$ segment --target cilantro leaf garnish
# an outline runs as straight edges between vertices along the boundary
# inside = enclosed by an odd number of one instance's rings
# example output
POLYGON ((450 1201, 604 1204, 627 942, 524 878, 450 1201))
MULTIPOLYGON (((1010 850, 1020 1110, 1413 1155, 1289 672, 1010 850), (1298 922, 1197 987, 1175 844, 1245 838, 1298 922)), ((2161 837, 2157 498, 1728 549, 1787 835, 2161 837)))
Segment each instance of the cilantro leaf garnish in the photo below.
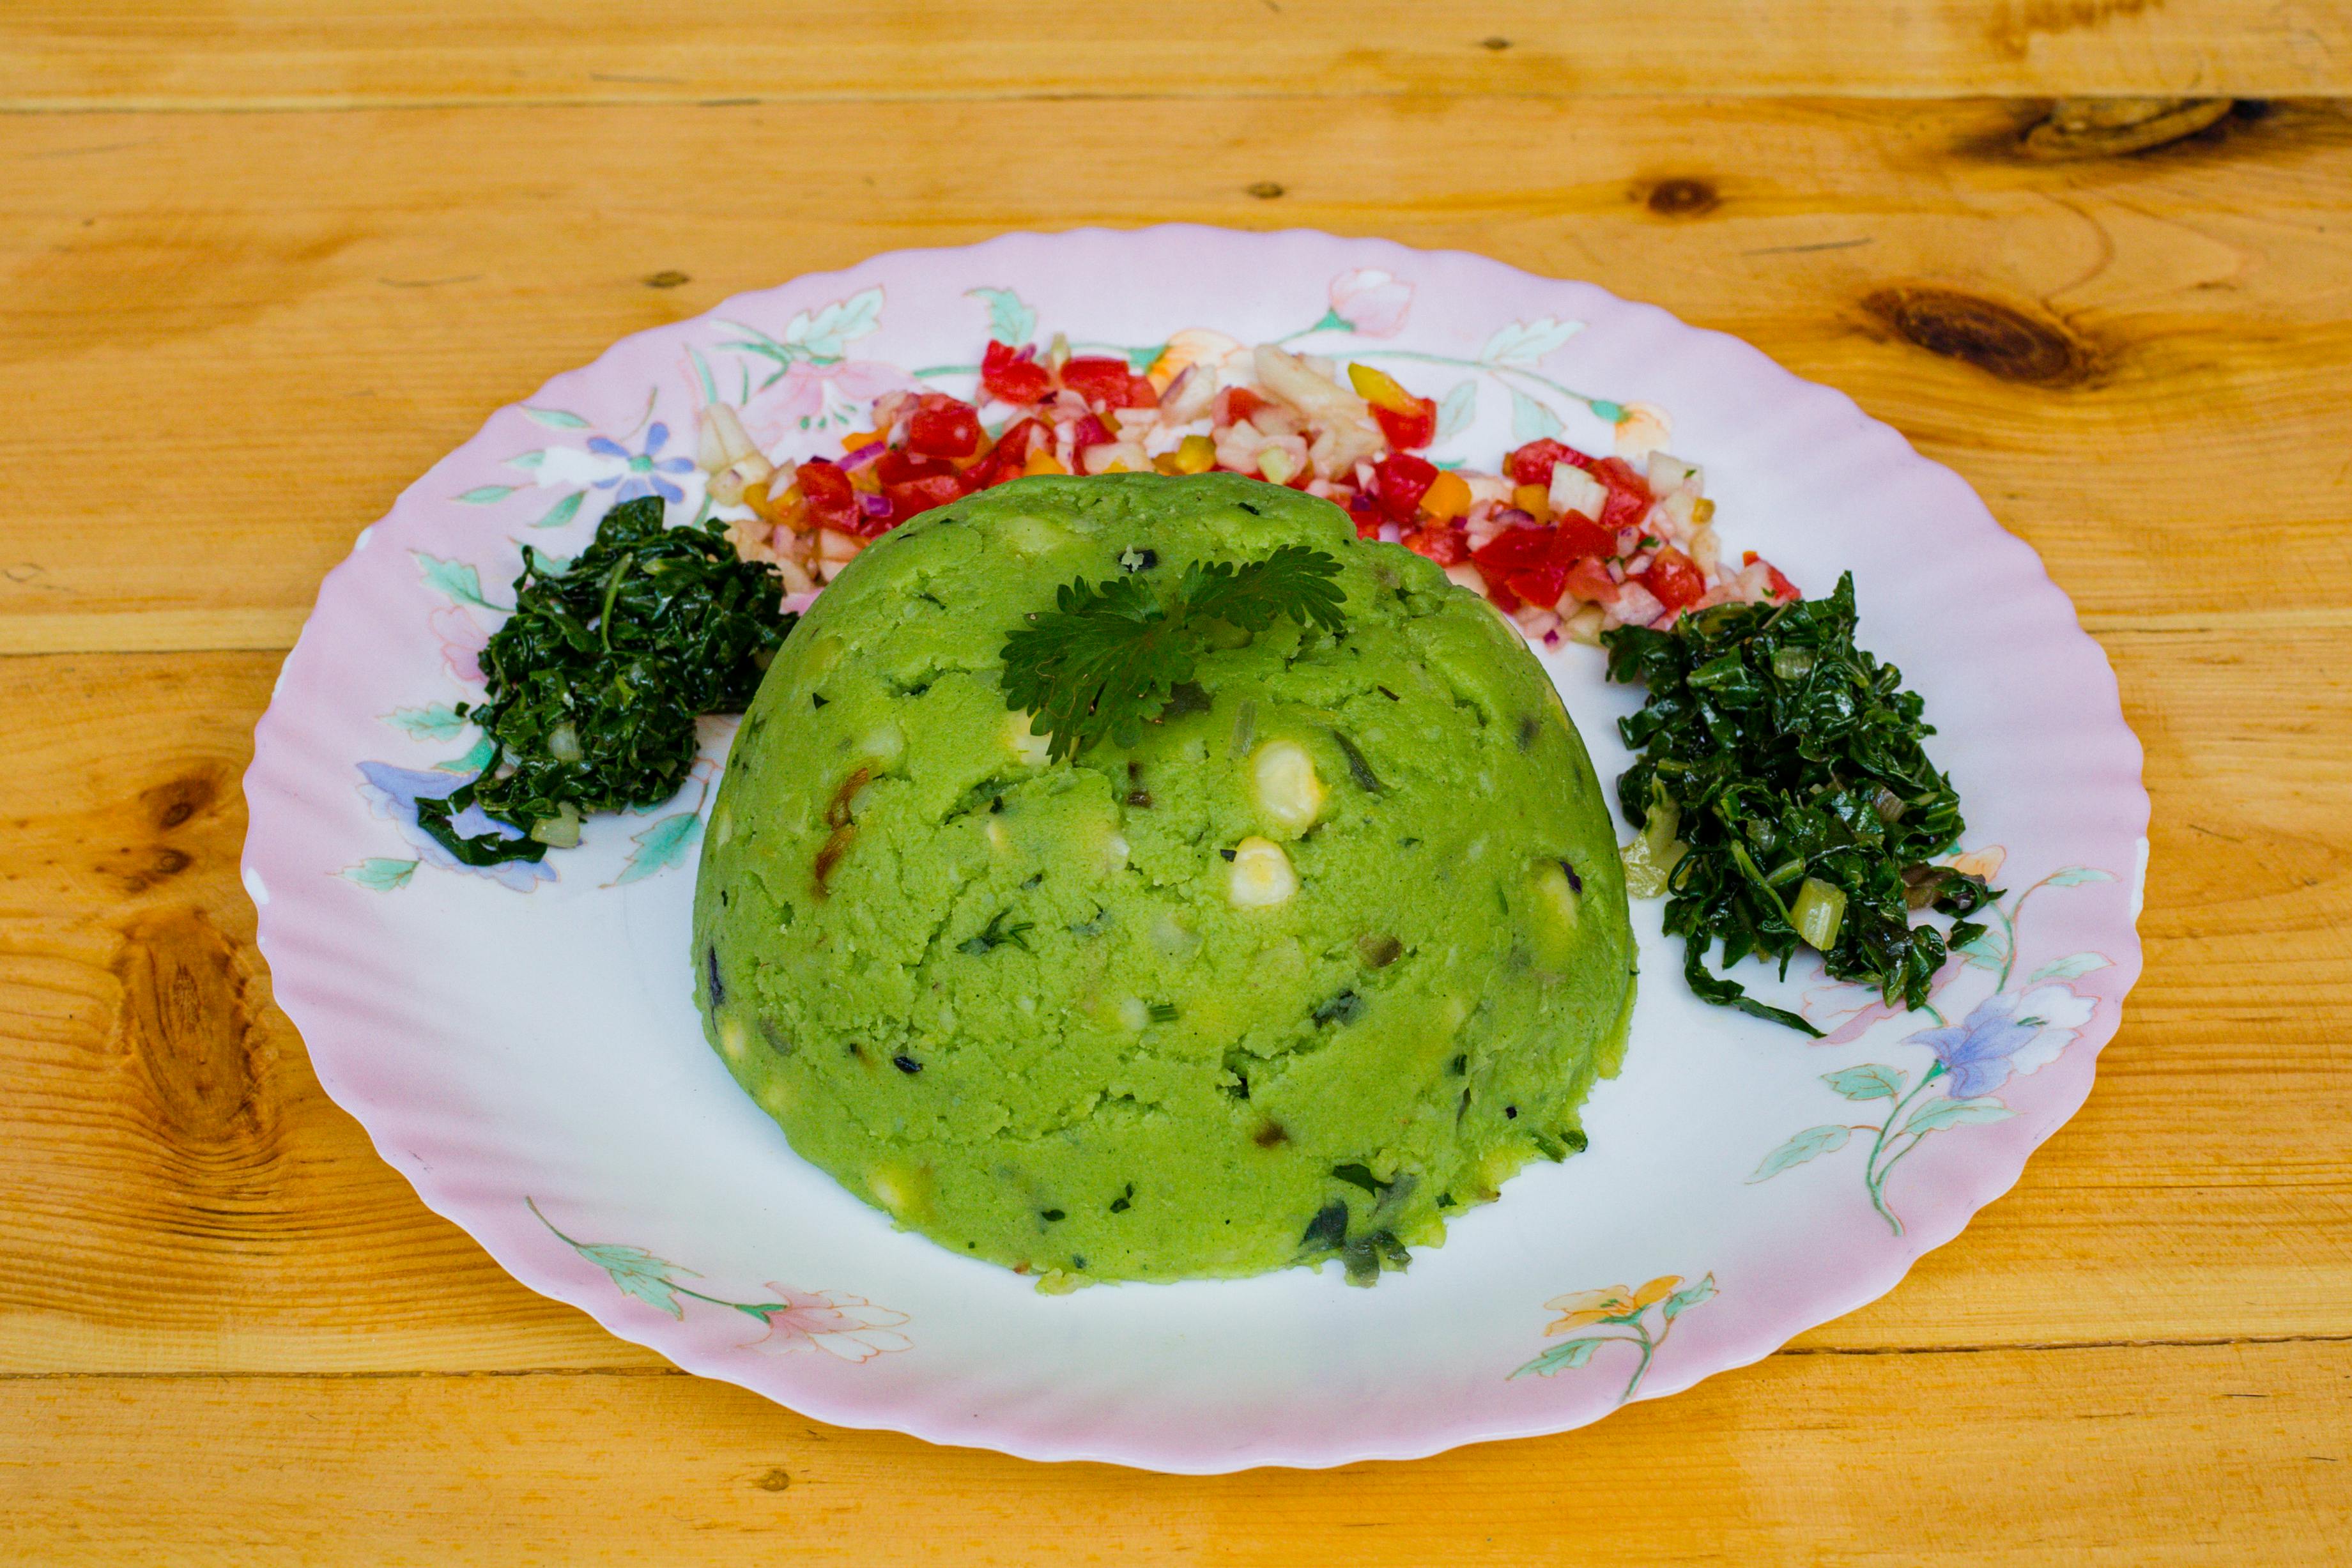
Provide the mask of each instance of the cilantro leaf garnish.
POLYGON ((1265 632, 1284 616, 1338 636, 1345 594, 1334 581, 1340 563, 1325 552, 1293 543, 1251 563, 1192 563, 1182 575, 1172 605, 1160 604, 1142 574, 1120 576, 1096 585, 1082 577, 1057 589, 1054 610, 1039 613, 1009 635, 1003 649, 1006 706, 1034 713, 1033 731, 1050 735, 1049 758, 1067 760, 1107 738, 1124 747, 1139 740, 1143 725, 1161 716, 1175 687, 1191 679, 1217 622, 1251 633, 1265 632))
POLYGON ((1872 984, 1887 1003, 1921 1007, 1949 951, 1979 930, 1962 920, 1948 935, 1910 917, 1928 908, 1964 918, 1997 894, 1981 879, 1928 861, 1955 845, 1964 826, 1957 792, 1926 755, 1923 700, 1902 686, 1901 672, 1855 646, 1856 611, 1850 573, 1828 598, 1771 605, 1725 605, 1685 616, 1671 632, 1628 626, 1603 634, 1611 679, 1648 685, 1643 710, 1620 722, 1621 734, 1641 757, 1618 781, 1621 807, 1643 837, 1628 855, 1629 883, 1639 871, 1667 892, 1664 931, 1685 938, 1685 980, 1702 999, 1818 1035, 1802 1017, 1748 996, 1740 984, 1707 969, 1708 952, 1719 938, 1726 969, 1750 953, 1779 960, 1782 973, 1801 943, 1819 950, 1830 976, 1872 984))

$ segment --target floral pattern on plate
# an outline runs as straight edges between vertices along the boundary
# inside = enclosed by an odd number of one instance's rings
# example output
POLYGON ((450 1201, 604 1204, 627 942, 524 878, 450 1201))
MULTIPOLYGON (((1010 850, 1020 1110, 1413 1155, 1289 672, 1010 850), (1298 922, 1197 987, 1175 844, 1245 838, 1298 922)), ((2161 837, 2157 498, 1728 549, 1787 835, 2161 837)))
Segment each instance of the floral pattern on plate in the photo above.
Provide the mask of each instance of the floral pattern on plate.
MULTIPOLYGON (((1184 1472, 1416 1457, 1462 1443, 1567 1429, 1745 1363, 1889 1289, 1923 1252, 1951 1240, 2082 1101, 2134 977, 2147 803, 2111 673, 2028 547, 2000 530, 1964 484, 1830 390, 1802 383, 1745 345, 1583 284, 1531 277, 1482 258, 1305 233, 1252 234, 1181 227, 1003 237, 965 250, 899 253, 753 295, 629 340, 505 411, 423 477, 329 577, 257 735, 244 866, 275 988, 330 1093, 364 1123, 380 1153, 519 1279, 696 1373, 736 1382, 819 1419, 1050 1458, 1087 1458, 1184 1472), (1820 987, 1801 1005, 1828 1037, 1814 1044, 1680 994, 1675 946, 1643 912, 1645 986, 1624 1071, 1588 1103, 1589 1152, 1522 1173, 1402 1277, 1368 1292, 1307 1272, 1056 1296, 905 1233, 795 1158, 700 1038, 683 946, 692 859, 727 729, 714 724, 688 791, 650 813, 593 820, 580 847, 539 865, 453 871, 415 836, 414 800, 468 778, 488 761, 464 715, 524 542, 571 554, 623 489, 676 488, 689 516, 708 499, 684 436, 710 400, 749 407, 769 437, 811 455, 833 451, 877 388, 965 374, 982 331, 1027 337, 1040 320, 1146 363, 1229 337, 1374 359, 1445 412, 1444 457, 1486 458, 1552 422, 1587 451, 1640 450, 1666 438, 1706 467, 1733 529, 1810 586, 1855 569, 1873 643, 1923 690, 1975 827, 2016 878, 1986 933, 1939 977, 1933 1016, 1896 1016, 1851 988, 1820 987), (1843 1108, 1843 1138, 1758 1179, 1759 1157, 1843 1108), (1549 1300, 1550 1342, 1529 1345, 1528 1303, 1549 1300), (1564 1295, 1572 1281, 1649 1281, 1564 1295)), ((1612 726, 1638 698, 1601 683, 1589 649, 1544 656, 1605 780, 1626 763, 1612 726)))

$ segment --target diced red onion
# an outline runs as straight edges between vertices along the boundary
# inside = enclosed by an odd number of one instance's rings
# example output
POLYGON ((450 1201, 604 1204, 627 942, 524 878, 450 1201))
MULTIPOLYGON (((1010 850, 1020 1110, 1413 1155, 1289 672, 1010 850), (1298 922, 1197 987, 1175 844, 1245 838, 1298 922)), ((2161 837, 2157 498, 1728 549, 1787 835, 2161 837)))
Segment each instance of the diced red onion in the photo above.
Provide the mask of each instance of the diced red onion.
POLYGON ((862 493, 859 497, 861 509, 868 517, 884 517, 888 515, 892 510, 891 501, 886 497, 878 494, 862 493))
POLYGON ((845 471, 856 471, 872 463, 887 449, 885 442, 877 440, 867 444, 844 456, 837 465, 845 471))

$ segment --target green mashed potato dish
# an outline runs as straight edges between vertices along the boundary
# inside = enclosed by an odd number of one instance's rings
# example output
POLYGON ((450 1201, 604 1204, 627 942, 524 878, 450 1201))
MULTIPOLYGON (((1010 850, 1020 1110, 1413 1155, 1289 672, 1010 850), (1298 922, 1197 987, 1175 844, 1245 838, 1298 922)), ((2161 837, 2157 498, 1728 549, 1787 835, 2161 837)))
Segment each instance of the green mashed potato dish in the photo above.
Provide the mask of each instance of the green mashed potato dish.
POLYGON ((959 1253, 1039 1276, 1042 1284, 1233 1277, 1337 1258, 1358 1283, 1443 1240, 1447 1216, 1487 1200, 1527 1162, 1582 1150, 1581 1103, 1622 1061, 1636 955, 1613 829, 1582 742, 1518 634, 1425 559, 1358 537, 1340 509, 1298 492, 1227 475, 1024 479, 931 511, 877 540, 830 585, 780 650, 738 732, 706 837, 696 899, 694 970, 708 1035, 730 1070, 802 1154, 898 1222, 959 1253), (1149 721, 1062 756, 1006 699, 1008 637, 1053 611, 1066 584, 1134 580, 1166 606, 1193 563, 1261 562, 1289 545, 1335 560, 1340 627, 1281 615, 1262 631, 1211 621, 1194 664, 1149 721))

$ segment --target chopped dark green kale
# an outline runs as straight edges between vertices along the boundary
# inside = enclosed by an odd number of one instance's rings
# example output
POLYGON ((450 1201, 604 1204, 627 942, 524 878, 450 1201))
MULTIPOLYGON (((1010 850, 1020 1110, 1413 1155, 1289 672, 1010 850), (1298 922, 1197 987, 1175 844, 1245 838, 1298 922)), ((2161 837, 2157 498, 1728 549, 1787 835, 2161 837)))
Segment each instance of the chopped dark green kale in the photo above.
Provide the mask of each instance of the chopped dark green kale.
POLYGON ((1685 938, 1685 978, 1701 998, 1817 1035, 1803 1018, 1746 995, 1743 986, 1707 969, 1708 951, 1719 938, 1726 969, 1751 953, 1780 960, 1782 974, 1801 943, 1821 951, 1829 975, 1874 985, 1885 1001, 1920 1007, 1949 950, 1979 929, 1962 921, 1946 934, 1910 917, 1927 907, 1964 918, 1997 894, 1979 878, 1926 863, 1954 847, 1964 826, 1957 792, 1926 755, 1922 699, 1902 687, 1900 671, 1856 647, 1853 585, 1849 573, 1827 598, 1773 605, 1726 605, 1684 616, 1671 632, 1628 626, 1604 634, 1611 679, 1647 684, 1646 705, 1619 727, 1640 758, 1618 781, 1621 807, 1641 835, 1627 851, 1628 888, 1668 894, 1664 931, 1685 938))
POLYGON ((742 711, 797 617, 782 612, 780 581, 764 566, 740 561, 718 524, 666 528, 661 500, 648 497, 614 507, 585 552, 566 564, 526 546, 514 611, 490 639, 482 658, 488 695, 464 711, 497 748, 489 769, 444 799, 418 802, 418 824, 468 866, 541 858, 548 847, 576 844, 582 818, 593 813, 660 804, 677 793, 694 760, 698 716, 742 711), (522 836, 461 835, 451 821, 471 805, 522 836))

